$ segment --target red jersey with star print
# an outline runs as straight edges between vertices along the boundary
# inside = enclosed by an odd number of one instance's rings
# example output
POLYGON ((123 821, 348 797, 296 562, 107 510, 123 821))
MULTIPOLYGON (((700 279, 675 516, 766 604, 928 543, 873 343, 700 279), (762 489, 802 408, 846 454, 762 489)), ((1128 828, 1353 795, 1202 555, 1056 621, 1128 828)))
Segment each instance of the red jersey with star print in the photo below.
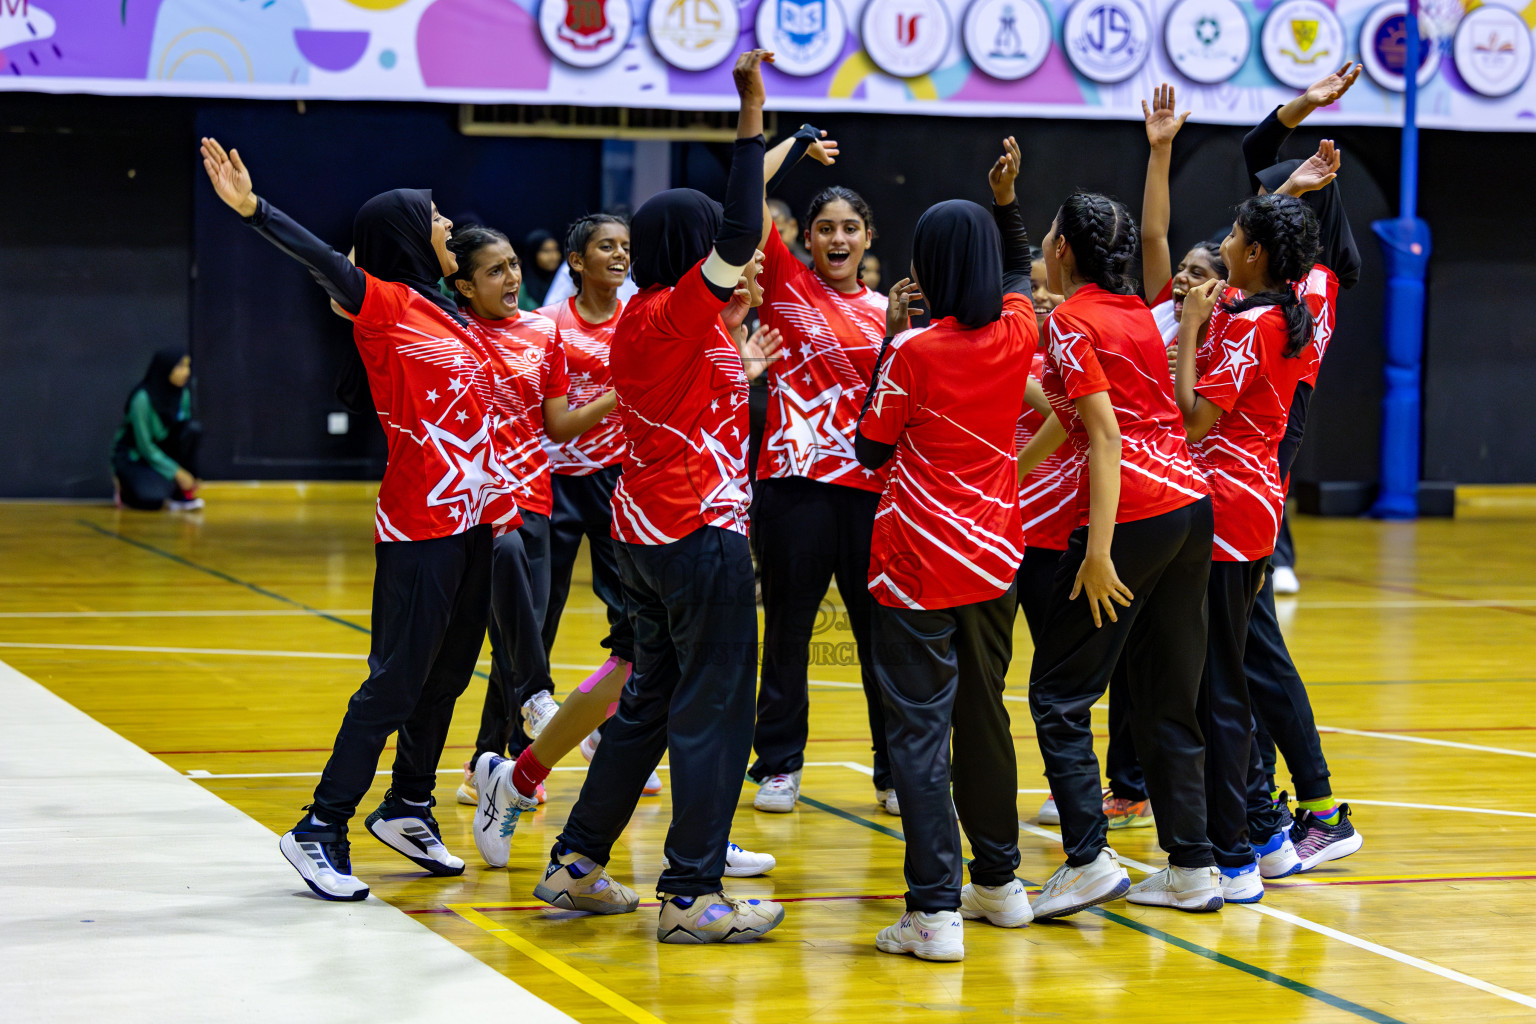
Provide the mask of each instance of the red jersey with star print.
POLYGON ((490 375, 492 359, 474 333, 406 285, 367 276, 363 305, 354 319, 354 336, 388 444, 387 464, 376 504, 375 531, 377 541, 415 541, 442 538, 497 519, 514 527, 521 521, 511 494, 515 480, 499 460, 494 437, 497 419, 488 390, 476 381, 490 375))
MULTIPOLYGON (((1019 484, 1019 507, 1027 547, 1065 551, 1069 536, 1078 523, 1077 497, 1079 484, 1070 442, 1065 442, 1047 457, 1019 484)), ((1017 449, 1022 450, 1045 422, 1045 418, 1025 403, 1016 429, 1015 442, 1017 449)), ((1039 381, 1044 373, 1044 351, 1036 351, 1031 366, 1031 376, 1039 381)))
POLYGON ((1312 341, 1301 356, 1306 364, 1300 380, 1315 387, 1321 364, 1333 334, 1335 309, 1339 288, 1339 280, 1332 270, 1318 262, 1297 290, 1299 295, 1308 305, 1313 318, 1312 341))
POLYGON ((1019 515, 1015 432, 1039 332, 1029 297, 1009 292, 999 321, 970 330, 948 316, 925 328, 905 332, 892 341, 871 403, 858 428, 867 439, 897 446, 877 510, 871 545, 869 588, 875 599, 885 606, 930 609, 951 608, 999 597, 1011 587, 1023 558, 1024 538, 1019 515))
POLYGON ((761 281, 765 300, 758 313, 763 323, 782 332, 781 359, 768 367, 770 395, 758 469, 758 477, 800 477, 878 492, 884 489, 886 472, 861 467, 852 447, 858 419, 885 332, 887 297, 862 286, 858 293, 842 294, 794 257, 775 231, 769 232, 761 281))
MULTIPOLYGON (((613 317, 601 323, 589 323, 576 310, 576 297, 562 303, 542 308, 537 312, 554 321, 564 351, 570 380, 569 405, 574 410, 600 398, 612 387, 609 363, 612 337, 624 307, 621 301, 613 317)), ((543 445, 554 473, 574 476, 589 475, 609 466, 621 464, 624 447, 621 415, 614 410, 579 436, 560 445, 545 436, 543 445)))
POLYGON ((1139 297, 1112 293, 1095 285, 1085 285, 1052 311, 1046 323, 1044 390, 1074 449, 1069 460, 1078 482, 1076 525, 1087 525, 1089 513, 1088 432, 1076 410, 1075 399, 1108 391, 1121 434, 1121 488, 1116 523, 1147 519, 1188 505, 1207 495, 1207 488, 1192 460, 1181 415, 1176 404, 1162 336, 1150 310, 1139 297))
POLYGON ((746 455, 749 428, 746 380, 739 354, 719 315, 726 305, 708 289, 699 262, 673 287, 654 286, 635 295, 618 323, 612 343, 610 367, 627 444, 621 476, 614 493, 612 537, 627 543, 654 545, 672 543, 707 525, 746 534, 749 501, 746 455))
POLYGON ((464 314, 487 341, 500 361, 492 379, 498 414, 497 437, 503 463, 517 482, 513 495, 521 508, 548 516, 552 510, 552 490, 549 460, 541 443, 546 436, 542 404, 546 399, 565 396, 569 389, 564 350, 557 340, 554 322, 538 313, 523 312, 509 319, 487 320, 466 309, 464 314))
MULTIPOLYGON (((1283 356, 1289 339, 1285 317, 1278 306, 1259 306, 1235 315, 1218 306, 1211 318, 1207 338, 1196 354, 1197 393, 1224 411, 1205 437, 1191 444, 1191 451, 1211 489, 1215 520, 1214 561, 1256 561, 1273 553, 1286 491, 1279 475, 1278 454, 1296 385, 1308 368, 1305 348, 1297 358, 1283 356)), ((1236 290, 1228 290, 1228 298, 1238 298, 1236 290)))

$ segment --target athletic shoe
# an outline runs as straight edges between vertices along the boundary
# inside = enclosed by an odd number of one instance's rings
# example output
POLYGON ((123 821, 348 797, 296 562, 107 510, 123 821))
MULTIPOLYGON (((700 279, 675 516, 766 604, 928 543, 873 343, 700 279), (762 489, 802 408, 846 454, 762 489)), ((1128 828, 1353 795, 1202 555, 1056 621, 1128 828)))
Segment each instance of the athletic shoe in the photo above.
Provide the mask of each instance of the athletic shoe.
POLYGON ((1278 566, 1273 569, 1273 587, 1275 595, 1293 595, 1298 593, 1300 588, 1299 581, 1292 567, 1278 566))
POLYGON ((980 886, 973 883, 967 884, 962 888, 960 914, 965 920, 985 920, 998 927, 1011 928, 1025 927, 1034 919, 1024 884, 1016 879, 1012 882, 998 886, 980 886))
POLYGON ((753 802, 754 807, 760 811, 776 813, 787 813, 793 811, 798 798, 802 772, 798 770, 787 774, 774 774, 761 783, 753 802))
POLYGON ((1060 825, 1060 820, 1059 812, 1053 795, 1048 795, 1037 815, 1037 823, 1041 825, 1060 825))
POLYGON ((753 941, 775 928, 783 921, 785 911, 783 905, 767 900, 734 898, 721 891, 710 895, 694 897, 676 896, 658 892, 658 898, 662 900, 656 933, 659 942, 680 944, 731 943, 753 941))
MULTIPOLYGON (((602 738, 600 730, 595 729, 580 742, 579 749, 582 756, 589 764, 593 759, 598 745, 602 738)), ((642 790, 643 795, 652 796, 660 794, 664 788, 661 779, 656 771, 652 771, 649 776, 645 785, 642 790)))
POLYGON ((448 852, 441 840, 440 828, 428 805, 424 807, 411 805, 396 797, 390 789, 379 807, 365 819, 365 825, 374 837, 432 874, 440 876, 456 876, 464 873, 464 861, 448 852))
POLYGON ((1071 915, 1096 905, 1121 898, 1131 886, 1128 874, 1118 861, 1117 855, 1113 849, 1106 846, 1092 863, 1079 867, 1064 864, 1047 881, 1031 906, 1034 920, 1044 920, 1071 915))
POLYGON ((475 786, 475 771, 473 758, 464 763, 464 777, 457 789, 456 798, 458 803, 473 806, 478 803, 478 792, 475 786))
POLYGON ((658 795, 663 789, 663 785, 657 771, 652 771, 649 776, 642 790, 642 794, 648 796, 658 795))
POLYGON ((607 915, 633 912, 638 907, 639 897, 635 892, 612 878, 601 865, 583 855, 557 845, 552 852, 554 858, 547 867, 543 879, 534 889, 533 895, 551 905, 561 909, 607 915))
POLYGON ((512 777, 515 761, 486 751, 476 760, 476 785, 479 795, 473 825, 475 844, 486 864, 494 868, 505 867, 508 861, 511 841, 519 815, 525 810, 534 810, 538 805, 537 798, 520 795, 512 784, 512 777))
POLYGON ((1190 911, 1218 911, 1224 904, 1220 871, 1215 867, 1186 868, 1170 865, 1130 887, 1125 898, 1134 905, 1163 906, 1190 911))
POLYGON ((307 812, 301 821, 280 838, 280 850, 313 892, 324 899, 336 901, 361 901, 369 896, 369 888, 351 873, 348 831, 346 824, 318 826, 307 812))
POLYGON ((1102 810, 1108 820, 1108 829, 1123 829, 1152 827, 1155 822, 1150 800, 1134 801, 1113 796, 1111 791, 1106 790, 1103 797, 1102 810))
POLYGON ((173 498, 166 501, 166 508, 171 511, 194 511, 203 509, 206 505, 203 499, 189 492, 181 498, 173 498))
POLYGON ((1310 811, 1303 809, 1292 827, 1291 838, 1300 861, 1302 871, 1310 871, 1322 863, 1346 857, 1358 851, 1363 845, 1363 838, 1351 824, 1349 804, 1345 803, 1339 806, 1339 822, 1334 825, 1328 825, 1310 811))
POLYGON ((1260 875, 1264 879, 1276 879, 1285 877, 1302 870, 1302 863, 1296 852, 1287 830, 1283 827, 1262 844, 1256 844, 1254 848, 1258 858, 1260 875))
POLYGON ((536 739, 558 711, 560 707, 550 692, 541 690, 528 699, 522 706, 522 714, 525 730, 530 739, 536 739))
POLYGON ((916 912, 905 912, 897 923, 881 930, 876 937, 876 948, 882 952, 894 954, 909 953, 921 959, 933 961, 956 962, 964 959, 963 924, 961 913, 953 911, 939 911, 934 913, 916 912))
MULTIPOLYGON (((724 872, 725 877, 755 877, 768 874, 776 865, 776 859, 770 854, 758 853, 745 850, 732 841, 727 848, 726 866, 724 872)), ((662 862, 663 871, 670 869, 670 861, 664 856, 662 862)))
POLYGON ((1221 895, 1226 903, 1257 903, 1263 898, 1264 890, 1256 857, 1252 863, 1239 868, 1231 868, 1223 866, 1219 868, 1221 895))
POLYGON ((899 817, 901 812, 897 795, 895 788, 881 789, 876 789, 876 801, 887 814, 899 817))

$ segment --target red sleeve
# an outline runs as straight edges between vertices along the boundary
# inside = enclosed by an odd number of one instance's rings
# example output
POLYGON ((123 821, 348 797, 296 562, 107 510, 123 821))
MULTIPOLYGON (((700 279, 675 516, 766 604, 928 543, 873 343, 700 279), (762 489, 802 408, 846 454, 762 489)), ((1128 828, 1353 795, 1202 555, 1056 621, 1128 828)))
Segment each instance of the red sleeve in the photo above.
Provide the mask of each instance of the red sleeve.
POLYGON ((764 263, 759 282, 768 298, 777 298, 778 288, 787 282, 799 276, 811 272, 788 249, 775 228, 768 232, 768 238, 763 247, 764 263))
POLYGON ((1039 345, 1039 328, 1030 297, 1016 293, 1009 293, 1004 296, 1003 311, 1000 323, 1010 343, 1021 347, 1018 357, 1023 361, 1032 361, 1039 345))
POLYGON ((1170 278, 1149 304, 1149 308, 1154 308, 1172 299, 1172 283, 1170 278))
MULTIPOLYGON (((1275 328, 1275 307, 1271 307, 1256 319, 1233 315, 1223 326, 1221 336, 1214 340, 1212 358, 1208 369, 1195 386, 1196 392, 1226 412, 1230 412, 1242 394, 1259 376, 1267 334, 1275 328)), ((1279 317, 1280 327, 1284 326, 1284 317, 1279 317)))
POLYGON ((373 341, 383 331, 398 324, 412 293, 406 285, 380 280, 364 271, 365 285, 365 294, 362 306, 353 319, 358 330, 354 333, 361 337, 366 336, 373 341))
POLYGON ((658 329, 676 338, 702 345, 711 339, 711 332, 728 301, 719 299, 710 289, 703 276, 703 260, 684 275, 677 285, 663 298, 651 307, 650 314, 652 321, 658 329))
POLYGON ((1089 325, 1057 309, 1048 318, 1048 356, 1061 379, 1066 396, 1073 400, 1095 393, 1109 391, 1109 383, 1098 360, 1089 325))
POLYGON ((910 349, 904 344, 894 342, 881 371, 872 402, 859 423, 858 432, 871 441, 895 445, 917 403, 913 395, 915 374, 911 363, 910 349))
POLYGON ((570 385, 566 353, 558 338, 558 331, 556 336, 547 340, 541 375, 542 399, 547 399, 567 396, 570 390, 570 385))

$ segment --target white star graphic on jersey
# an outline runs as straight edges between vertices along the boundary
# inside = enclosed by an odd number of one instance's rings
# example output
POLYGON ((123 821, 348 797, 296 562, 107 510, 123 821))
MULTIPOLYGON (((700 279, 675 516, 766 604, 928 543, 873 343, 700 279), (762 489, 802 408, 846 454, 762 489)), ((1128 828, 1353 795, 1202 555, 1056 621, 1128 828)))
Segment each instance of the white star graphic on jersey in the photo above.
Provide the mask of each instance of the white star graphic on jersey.
POLYGON ((720 481, 710 492, 701 498, 701 513, 720 506, 737 507, 748 502, 748 497, 742 485, 746 482, 745 476, 737 477, 738 467, 730 449, 708 431, 701 431, 702 448, 713 459, 720 481))
POLYGON ((442 461, 449 468, 427 497, 428 506, 452 506, 473 523, 478 521, 487 501, 496 495, 509 492, 515 482, 492 453, 490 424, 485 421, 471 438, 462 438, 435 424, 423 421, 422 426, 442 461))
POLYGON ((452 378, 449 383, 449 388, 456 393, 461 392, 465 387, 460 378, 452 378))
POLYGON ((1072 350, 1072 342, 1086 336, 1079 332, 1063 332, 1053 320, 1051 327, 1051 356, 1060 365, 1070 368, 1079 373, 1084 372, 1083 367, 1072 350))
POLYGON ((456 420, 461 423, 465 421, 468 417, 464 410, 460 409, 455 416, 456 420))
POLYGON ((1257 328, 1253 327, 1242 341, 1235 346, 1224 346, 1223 357, 1220 363, 1213 369, 1212 373, 1228 372, 1235 383, 1245 379, 1245 372, 1259 365, 1254 350, 1254 345, 1257 328))
POLYGON ((440 395, 434 389, 428 391, 426 394, 426 399, 431 402, 439 401, 440 395))
POLYGON ((765 440, 768 450, 783 452, 792 475, 806 476, 821 455, 842 455, 850 460, 856 458, 843 437, 830 425, 842 392, 842 386, 835 384, 808 400, 788 388, 778 389, 776 397, 780 403, 783 414, 781 428, 765 440), (834 451, 824 447, 824 440, 833 446, 847 451, 834 451))
POLYGON ((909 393, 891 381, 888 376, 884 376, 881 380, 873 401, 872 411, 877 417, 883 414, 883 405, 886 398, 907 396, 909 393))

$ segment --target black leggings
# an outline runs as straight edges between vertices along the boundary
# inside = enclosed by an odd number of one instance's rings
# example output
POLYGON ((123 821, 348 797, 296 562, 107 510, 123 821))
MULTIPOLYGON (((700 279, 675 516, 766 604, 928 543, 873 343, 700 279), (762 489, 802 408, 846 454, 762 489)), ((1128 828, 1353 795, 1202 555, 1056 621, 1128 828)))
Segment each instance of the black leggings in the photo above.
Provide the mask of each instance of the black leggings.
POLYGON ((1213 533, 1212 501, 1204 498, 1180 509, 1115 527, 1111 552, 1117 574, 1134 595, 1130 608, 1117 608, 1117 620, 1095 628, 1086 598, 1068 599, 1085 555, 1088 527, 1074 530, 1055 577, 1054 601, 1031 671, 1030 702, 1047 777, 1059 810, 1067 862, 1075 867, 1091 863, 1108 842, 1091 727, 1091 708, 1105 693, 1114 667, 1124 654, 1128 670, 1128 686, 1136 712, 1131 727, 1155 807, 1158 839, 1174 866, 1199 867, 1214 863, 1206 829, 1202 731, 1196 714, 1201 665, 1206 655, 1205 601, 1213 533))
POLYGON ((588 475, 553 474, 553 509, 549 523, 548 556, 550 585, 542 632, 545 651, 551 652, 569 595, 573 571, 583 537, 587 540, 594 593, 606 607, 609 633, 600 645, 622 660, 634 662, 633 632, 624 604, 615 546, 611 533, 612 522, 611 501, 622 467, 612 466, 588 475))
POLYGON ((873 522, 880 494, 791 476, 760 481, 755 529, 758 539, 765 626, 754 745, 758 756, 747 773, 756 781, 802 769, 808 734, 808 674, 813 651, 818 664, 848 665, 857 651, 873 748, 874 786, 880 790, 891 786, 884 717, 870 646, 871 599, 867 583, 873 522), (854 640, 853 651, 844 644, 812 641, 833 628, 837 613, 822 602, 834 577, 854 640))
POLYGON ((1053 602, 1054 583, 1057 566, 1064 552, 1059 550, 1027 546, 1024 557, 1016 576, 1018 604, 1024 615, 1033 642, 1038 648, 1053 602))
MULTIPOLYGON (((129 457, 126 447, 114 452, 112 465, 119 485, 119 495, 124 506, 132 509, 153 511, 160 510, 166 501, 180 493, 173 478, 164 477, 146 461, 129 457)), ((161 449, 182 468, 197 476, 197 451, 202 435, 201 424, 196 421, 177 421, 168 425, 168 436, 160 445, 161 449)))
POLYGON ((1302 801, 1326 798, 1331 794, 1330 772, 1323 751, 1308 693, 1288 651, 1276 616, 1272 572, 1266 572, 1264 586, 1252 612, 1244 655, 1244 665, 1255 714, 1258 747, 1263 766, 1266 788, 1274 791, 1277 744, 1290 772, 1295 798, 1302 801))

